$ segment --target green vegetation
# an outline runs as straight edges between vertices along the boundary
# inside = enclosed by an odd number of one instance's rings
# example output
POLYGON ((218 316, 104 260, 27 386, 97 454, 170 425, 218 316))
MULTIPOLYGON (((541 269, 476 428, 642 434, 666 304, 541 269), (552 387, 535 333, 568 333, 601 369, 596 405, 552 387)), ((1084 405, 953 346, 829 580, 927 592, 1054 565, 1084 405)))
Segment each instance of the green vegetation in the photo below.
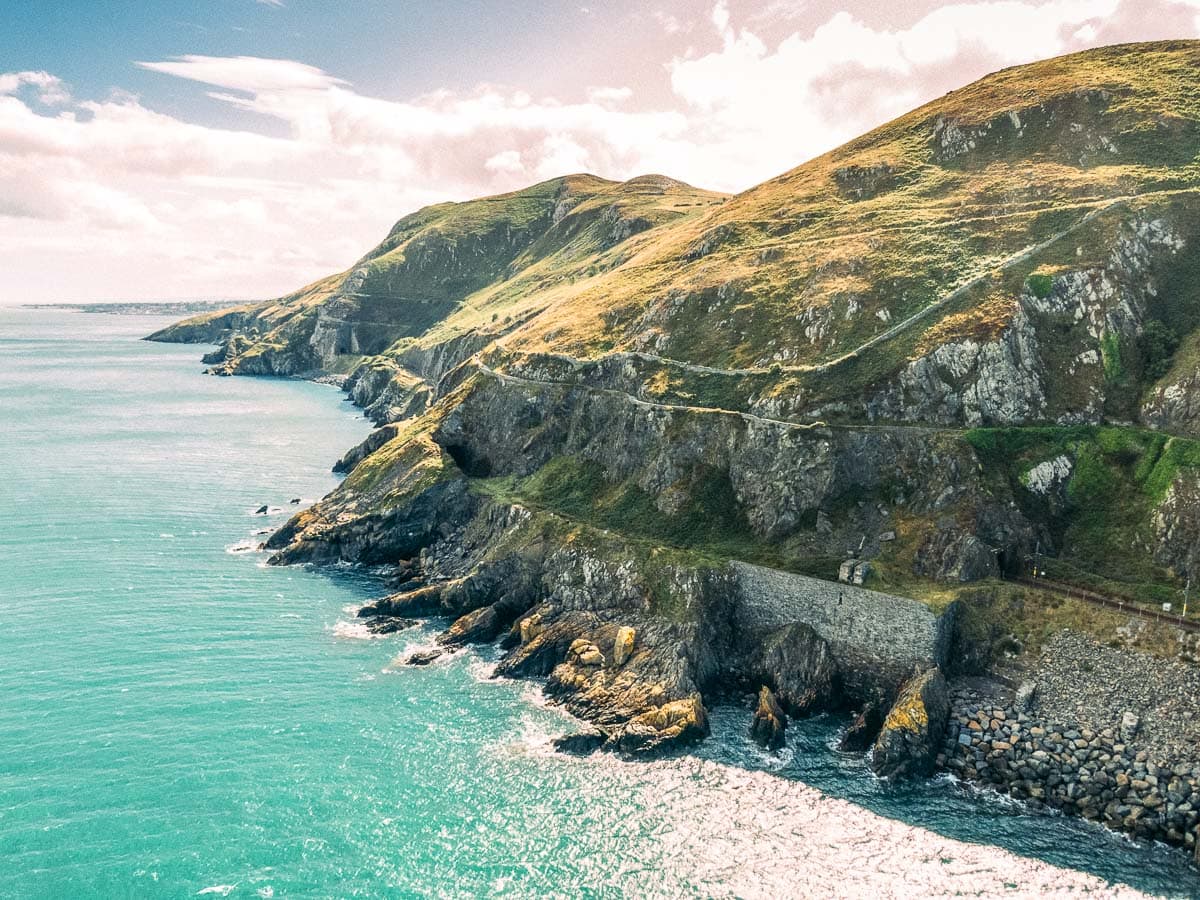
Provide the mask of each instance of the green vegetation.
POLYGON ((743 517, 726 474, 698 464, 685 484, 676 488, 681 501, 679 509, 664 513, 655 503, 654 498, 633 483, 608 481, 599 465, 573 457, 556 457, 527 478, 507 477, 475 480, 476 488, 495 497, 546 510, 566 518, 662 546, 694 551, 711 560, 734 558, 786 567, 786 561, 778 550, 755 536, 743 517))
POLYGON ((1145 367, 1144 371, 1148 380, 1156 381, 1165 376, 1170 369, 1172 359, 1180 343, 1178 335, 1160 320, 1152 319, 1145 324, 1140 341, 1140 347, 1145 367))
POLYGON ((1125 374, 1121 359, 1119 337, 1111 331, 1106 331, 1101 337, 1100 344, 1101 356, 1104 368, 1105 376, 1111 381, 1120 381, 1125 374))
POLYGON ((1042 561, 1051 576, 1075 584, 1152 603, 1171 602, 1178 600, 1179 580, 1153 557, 1152 519, 1154 510, 1181 469, 1200 469, 1200 442, 1137 428, 1077 426, 976 429, 965 433, 992 478, 1006 481, 1029 518, 1047 523, 1062 554, 1042 561), (1027 474, 1038 463, 1065 455, 1073 465, 1060 499, 1029 490, 1027 474))
POLYGON ((1032 293, 1040 299, 1044 299, 1049 296, 1053 285, 1053 280, 1051 275, 1043 273, 1034 273, 1028 277, 1027 283, 1032 293))
MULTIPOLYGON (((994 343, 1017 322, 1029 327, 1046 403, 1030 414, 1048 421, 1135 420, 1156 382, 1190 379, 1200 365, 1200 142, 1199 42, 1160 42, 1091 51, 998 72, 731 199, 655 175, 618 183, 586 175, 566 176, 502 196, 432 206, 399 220, 384 241, 351 268, 276 301, 185 322, 182 334, 235 327, 246 336, 231 347, 233 370, 264 371, 284 361, 310 367, 320 346, 326 371, 348 371, 359 363, 431 379, 477 350, 498 370, 527 370, 565 379, 599 379, 647 400, 719 410, 769 409, 768 416, 817 415, 832 422, 863 424, 864 398, 880 397, 907 365, 949 343, 994 343), (1144 269, 1121 271, 1132 245, 1162 223, 1172 237, 1152 247, 1144 269), (1134 305, 1146 321, 1124 321, 1106 290, 1136 291, 1134 305), (604 364, 572 362, 630 349, 655 355, 604 364), (914 315, 918 318, 876 343, 869 343, 914 315)), ((1032 426, 966 432, 995 487, 1015 496, 1029 521, 1045 524, 1061 554, 1044 562, 1056 577, 1153 602, 1174 598, 1178 581, 1153 558, 1153 513, 1181 469, 1200 468, 1200 444, 1136 428, 1032 426), (1034 491, 1029 471, 1062 455, 1072 463, 1065 485, 1034 491)), ((526 478, 474 478, 475 489, 537 510, 540 527, 588 529, 589 540, 611 539, 646 555, 716 561, 732 557, 830 577, 838 560, 812 540, 763 541, 742 517, 727 475, 700 464, 657 497, 578 458, 560 456, 526 478)), ((431 437, 441 412, 429 412, 354 471, 345 486, 378 507, 397 502, 455 471, 431 437)), ((904 520, 878 562, 876 585, 918 597, 939 608, 962 590, 914 577, 913 558, 933 524, 929 514, 904 520)), ((958 363, 940 364, 929 392, 966 393, 958 363)), ((859 501, 902 507, 886 486, 868 497, 843 496, 845 517, 859 501)), ((1060 623, 1073 616, 1046 602, 1035 614, 1060 623)), ((664 587, 656 603, 669 612, 671 591, 664 587)))

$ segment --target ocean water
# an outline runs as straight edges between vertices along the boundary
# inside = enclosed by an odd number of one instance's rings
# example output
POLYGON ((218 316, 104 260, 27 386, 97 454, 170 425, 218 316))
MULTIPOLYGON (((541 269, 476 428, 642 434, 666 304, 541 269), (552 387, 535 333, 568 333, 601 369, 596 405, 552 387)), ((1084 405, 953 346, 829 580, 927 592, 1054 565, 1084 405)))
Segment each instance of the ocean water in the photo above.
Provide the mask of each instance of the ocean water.
POLYGON ((1200 895, 1200 880, 1178 853, 1139 846, 1079 822, 1037 815, 945 782, 890 787, 871 778, 862 759, 830 751, 839 723, 825 718, 792 727, 792 747, 780 755, 764 754, 746 740, 747 710, 717 709, 714 738, 691 755, 648 763, 560 757, 549 750, 549 739, 575 725, 541 702, 537 685, 492 679, 494 652, 464 653, 423 670, 393 667, 394 657, 431 640, 435 627, 369 640, 353 620, 353 609, 380 589, 363 575, 266 567, 252 546, 292 511, 291 498, 311 502, 336 484, 328 466, 369 428, 332 388, 293 381, 202 377, 199 349, 136 341, 162 323, 154 318, 0 309, 0 897, 822 897, 1200 895), (256 517, 262 503, 281 511, 256 517))

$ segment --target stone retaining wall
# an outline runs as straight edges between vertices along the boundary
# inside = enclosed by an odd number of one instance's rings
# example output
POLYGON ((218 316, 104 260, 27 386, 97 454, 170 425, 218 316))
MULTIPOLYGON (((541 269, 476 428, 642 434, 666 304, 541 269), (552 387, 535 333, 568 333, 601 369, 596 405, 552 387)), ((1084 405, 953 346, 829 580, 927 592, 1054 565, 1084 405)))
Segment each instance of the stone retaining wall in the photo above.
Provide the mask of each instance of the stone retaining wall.
POLYGON ((916 671, 946 665, 948 651, 952 640, 957 608, 952 606, 940 617, 921 602, 865 589, 734 561, 731 565, 735 576, 734 622, 743 644, 757 644, 769 632, 798 621, 808 625, 829 643, 841 670, 844 690, 853 701, 893 697, 898 687, 916 671))

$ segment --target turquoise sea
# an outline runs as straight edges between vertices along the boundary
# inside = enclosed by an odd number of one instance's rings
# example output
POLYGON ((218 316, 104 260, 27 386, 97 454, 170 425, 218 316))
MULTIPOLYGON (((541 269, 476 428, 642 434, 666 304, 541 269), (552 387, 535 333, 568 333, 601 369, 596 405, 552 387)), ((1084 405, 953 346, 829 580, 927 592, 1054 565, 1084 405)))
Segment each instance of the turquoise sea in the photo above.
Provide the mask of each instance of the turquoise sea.
POLYGON ((431 640, 436 628, 369 640, 353 619, 354 608, 381 589, 363 574, 268 568, 253 547, 263 532, 334 486, 330 464, 370 428, 333 388, 295 381, 204 377, 198 348, 140 343, 163 319, 0 307, 0 897, 772 897, 1075 896, 1200 895, 1200 879, 1179 853, 1139 846, 1080 822, 1035 815, 944 781, 893 788, 872 779, 861 760, 829 750, 839 723, 823 718, 790 729, 793 748, 776 757, 748 743, 746 710, 718 709, 714 738, 692 755, 649 763, 559 757, 549 750, 549 738, 574 727, 569 717, 543 704, 536 684, 492 680, 493 652, 465 653, 423 670, 392 667, 394 657, 431 640), (262 503, 280 511, 256 517, 262 503))

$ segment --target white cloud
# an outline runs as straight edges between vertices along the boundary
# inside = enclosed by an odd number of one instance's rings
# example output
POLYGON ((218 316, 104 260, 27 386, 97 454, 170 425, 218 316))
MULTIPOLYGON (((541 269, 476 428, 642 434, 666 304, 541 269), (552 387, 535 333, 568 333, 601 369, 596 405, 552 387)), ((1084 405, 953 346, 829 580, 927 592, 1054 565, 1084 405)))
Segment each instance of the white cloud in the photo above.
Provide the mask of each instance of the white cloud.
POLYGON ((614 69, 611 84, 563 87, 574 102, 493 85, 394 100, 366 96, 335 75, 295 60, 190 55, 140 64, 144 69, 202 85, 212 98, 248 115, 245 130, 205 126, 160 113, 132 96, 115 92, 105 101, 73 101, 59 79, 47 71, 0 74, 0 300, 119 296, 276 295, 353 262, 401 215, 427 203, 510 190, 542 179, 583 170, 618 179, 656 171, 709 187, 736 191, 773 176, 897 114, 991 70, 1099 42, 1196 34, 1197 0, 994 0, 949 4, 889 29, 844 12, 805 21, 778 11, 771 18, 792 33, 767 39, 754 31, 766 18, 739 19, 738 4, 721 1, 707 8, 708 16, 684 20, 678 9, 653 13, 665 32, 688 31, 687 40, 710 48, 665 60, 665 85, 635 82, 614 69), (262 116, 282 126, 261 135, 262 116))
POLYGON ((13 73, 0 73, 0 95, 9 95, 17 93, 23 86, 30 86, 34 88, 39 100, 46 105, 62 104, 69 100, 69 94, 64 83, 58 78, 44 71, 25 71, 13 73))
MULTIPOLYGON (((1136 8, 1139 18, 1152 13, 1138 0, 1003 0, 957 3, 935 9, 904 28, 892 30, 871 26, 843 9, 807 33, 795 32, 771 48, 751 30, 737 28, 723 0, 713 5, 710 18, 721 48, 708 54, 674 59, 669 67, 673 90, 691 111, 702 113, 697 126, 706 136, 706 153, 714 166, 756 181, 790 168, 932 98, 1001 67, 1061 54, 1110 37, 1101 28, 1123 9, 1136 8)), ((1151 1, 1149 5, 1171 7, 1171 0, 1151 1)), ((1183 36, 1199 34, 1194 21, 1183 36)))
POLYGON ((168 61, 136 63, 142 68, 220 87, 253 93, 257 92, 295 90, 321 90, 345 83, 315 67, 295 61, 242 56, 229 58, 197 55, 185 55, 168 61))

